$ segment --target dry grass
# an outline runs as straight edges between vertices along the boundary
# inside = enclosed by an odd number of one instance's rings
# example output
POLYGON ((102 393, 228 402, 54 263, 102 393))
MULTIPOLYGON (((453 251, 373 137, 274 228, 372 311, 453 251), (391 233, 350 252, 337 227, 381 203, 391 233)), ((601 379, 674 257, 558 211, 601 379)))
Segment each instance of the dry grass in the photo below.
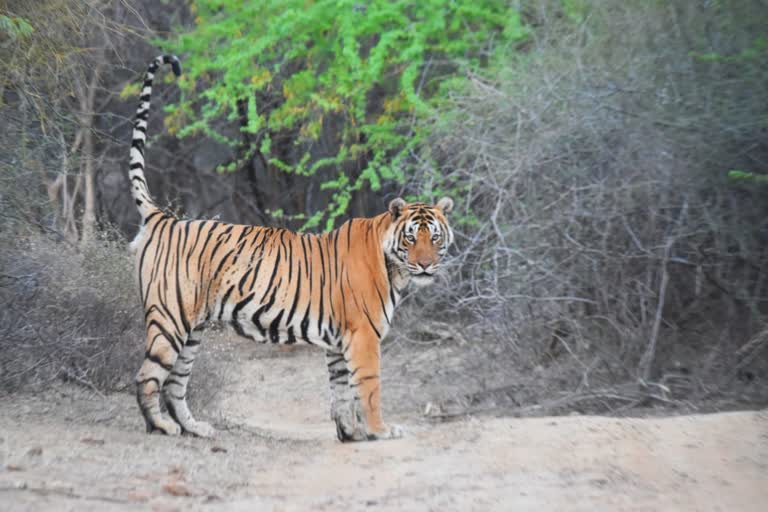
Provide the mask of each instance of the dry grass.
POLYGON ((13 244, 3 243, 0 284, 0 391, 10 391, 23 386, 42 388, 59 379, 75 382, 94 389, 105 390, 122 388, 131 383, 142 354, 142 321, 134 284, 132 263, 122 243, 96 241, 79 249, 38 234, 13 244))

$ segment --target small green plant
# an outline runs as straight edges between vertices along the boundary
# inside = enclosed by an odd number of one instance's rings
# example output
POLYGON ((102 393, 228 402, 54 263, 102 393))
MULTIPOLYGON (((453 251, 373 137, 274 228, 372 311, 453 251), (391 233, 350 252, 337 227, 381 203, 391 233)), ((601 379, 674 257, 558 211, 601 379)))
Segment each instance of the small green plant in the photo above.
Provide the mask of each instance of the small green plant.
POLYGON ((582 23, 586 18, 588 14, 589 2, 582 0, 562 0, 562 7, 565 14, 573 23, 582 23))
POLYGON ((768 36, 762 35, 753 39, 750 45, 731 55, 727 55, 716 52, 691 52, 692 57, 702 62, 747 63, 753 63, 765 58, 768 53, 768 36))
POLYGON ((752 172, 741 170, 728 170, 728 177, 735 181, 749 182, 759 184, 768 184, 768 175, 762 174, 757 174, 752 172))
POLYGON ((11 17, 0 14, 0 33, 5 34, 13 40, 25 37, 31 35, 34 31, 32 26, 26 19, 19 17, 11 17))
POLYGON ((272 168, 294 176, 322 176, 321 190, 332 190, 332 200, 327 209, 307 216, 303 228, 333 228, 336 219, 346 212, 353 192, 365 187, 376 191, 386 182, 404 182, 409 172, 410 157, 425 140, 429 124, 414 122, 425 118, 444 87, 450 87, 463 72, 483 67, 508 45, 528 36, 517 11, 506 3, 493 0, 356 1, 346 0, 195 0, 190 7, 196 16, 194 29, 164 44, 185 58, 185 75, 181 76, 182 101, 168 108, 167 129, 178 137, 201 133, 236 149, 240 161, 228 164, 219 171, 235 171, 243 160, 258 156, 272 168), (332 154, 318 157, 314 151, 324 133, 334 140, 332 154), (221 119, 238 123, 241 137, 228 137, 221 128, 221 119), (287 151, 275 142, 290 140, 293 150, 287 151), (243 147, 243 134, 247 134, 248 147, 243 147))

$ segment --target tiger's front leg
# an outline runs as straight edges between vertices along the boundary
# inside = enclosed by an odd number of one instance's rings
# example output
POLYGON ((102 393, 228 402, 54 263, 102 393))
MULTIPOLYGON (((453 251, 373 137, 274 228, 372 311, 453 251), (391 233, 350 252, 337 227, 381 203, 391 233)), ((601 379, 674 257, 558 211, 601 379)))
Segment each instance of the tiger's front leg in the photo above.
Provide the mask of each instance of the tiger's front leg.
POLYGON ((331 415, 337 426, 337 436, 341 442, 401 438, 404 431, 398 426, 388 426, 383 422, 381 405, 380 352, 380 343, 378 338, 373 332, 357 331, 352 337, 342 356, 346 367, 346 374, 342 371, 338 359, 329 354, 327 358, 331 383, 331 415), (347 381, 346 389, 342 389, 339 385, 343 381, 347 381))

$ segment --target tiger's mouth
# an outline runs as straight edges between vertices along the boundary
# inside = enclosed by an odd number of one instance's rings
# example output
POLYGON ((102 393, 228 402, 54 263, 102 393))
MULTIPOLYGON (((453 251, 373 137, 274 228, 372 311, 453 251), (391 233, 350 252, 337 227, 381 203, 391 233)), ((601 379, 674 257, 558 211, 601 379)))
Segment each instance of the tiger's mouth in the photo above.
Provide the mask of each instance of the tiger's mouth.
POLYGON ((417 273, 411 273, 411 279, 414 284, 418 286, 425 286, 433 283, 435 278, 434 273, 428 273, 425 271, 417 273))

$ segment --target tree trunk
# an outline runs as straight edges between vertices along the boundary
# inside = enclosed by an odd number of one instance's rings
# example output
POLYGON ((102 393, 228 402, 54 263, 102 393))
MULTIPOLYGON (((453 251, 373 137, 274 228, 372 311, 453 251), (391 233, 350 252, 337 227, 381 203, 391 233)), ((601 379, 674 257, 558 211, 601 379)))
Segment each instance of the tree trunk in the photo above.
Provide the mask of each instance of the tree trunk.
POLYGON ((99 80, 103 59, 100 59, 92 74, 87 88, 78 87, 78 93, 81 109, 81 128, 83 135, 81 158, 81 166, 84 184, 84 209, 82 220, 81 243, 86 243, 93 238, 96 225, 96 198, 93 134, 93 116, 95 105, 96 86, 99 80))

